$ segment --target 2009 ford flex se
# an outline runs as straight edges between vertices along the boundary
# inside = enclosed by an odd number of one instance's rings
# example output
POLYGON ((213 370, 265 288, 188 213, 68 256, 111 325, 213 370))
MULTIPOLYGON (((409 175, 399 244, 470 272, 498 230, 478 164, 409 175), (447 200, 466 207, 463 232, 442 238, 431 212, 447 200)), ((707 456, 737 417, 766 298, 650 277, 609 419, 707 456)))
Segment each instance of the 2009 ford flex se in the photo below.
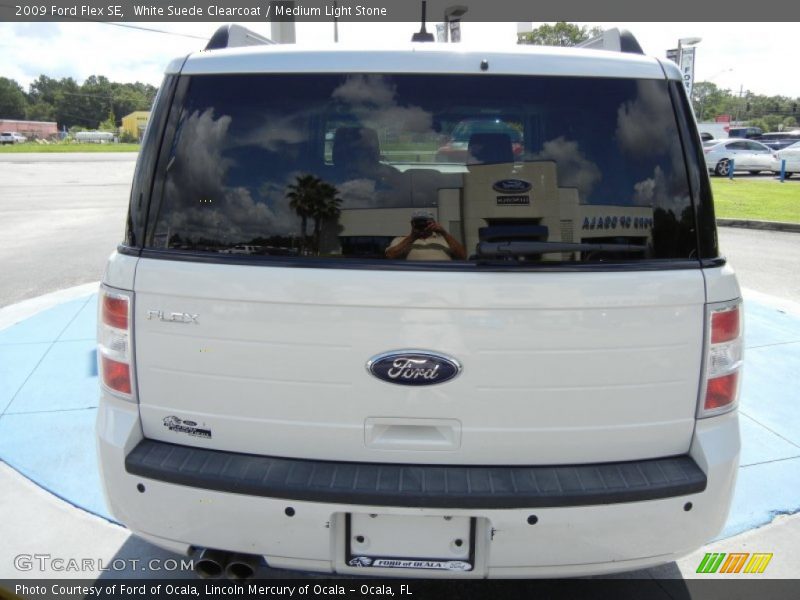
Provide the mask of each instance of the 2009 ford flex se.
POLYGON ((668 562, 713 538, 723 526, 733 490, 739 454, 737 399, 742 351, 740 293, 735 277, 718 251, 712 199, 696 125, 676 66, 631 52, 519 47, 508 53, 416 47, 395 51, 307 50, 286 45, 208 50, 171 63, 159 92, 135 172, 125 239, 109 261, 101 292, 98 346, 103 395, 96 430, 106 498, 115 517, 147 541, 178 551, 203 549, 205 576, 249 577, 255 564, 327 572, 404 576, 489 577, 569 576, 630 570, 668 562), (443 151, 468 124, 472 134, 456 151, 443 151))

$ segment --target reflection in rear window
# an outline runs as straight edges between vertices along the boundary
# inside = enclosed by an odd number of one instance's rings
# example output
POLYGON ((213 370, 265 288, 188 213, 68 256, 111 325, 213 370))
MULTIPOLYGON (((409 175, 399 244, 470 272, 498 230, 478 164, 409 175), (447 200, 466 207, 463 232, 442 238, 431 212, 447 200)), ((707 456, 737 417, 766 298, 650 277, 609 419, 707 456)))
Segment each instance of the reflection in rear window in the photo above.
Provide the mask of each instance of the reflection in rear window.
POLYGON ((682 151, 666 81, 651 80, 508 76, 343 74, 339 75, 220 75, 191 77, 171 139, 165 141, 168 155, 151 210, 147 247, 246 256, 375 260, 500 261, 508 265, 547 261, 619 261, 692 258, 695 254, 694 223, 682 151))

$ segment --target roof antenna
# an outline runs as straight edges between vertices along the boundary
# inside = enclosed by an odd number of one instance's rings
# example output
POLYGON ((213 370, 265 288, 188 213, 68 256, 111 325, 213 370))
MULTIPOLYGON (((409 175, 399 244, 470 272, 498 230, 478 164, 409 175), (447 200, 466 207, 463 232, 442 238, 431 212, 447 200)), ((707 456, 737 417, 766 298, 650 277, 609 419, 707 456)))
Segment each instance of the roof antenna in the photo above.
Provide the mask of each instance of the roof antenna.
POLYGON ((412 42, 434 42, 434 34, 426 32, 426 0, 421 0, 421 27, 420 31, 412 35, 412 42))

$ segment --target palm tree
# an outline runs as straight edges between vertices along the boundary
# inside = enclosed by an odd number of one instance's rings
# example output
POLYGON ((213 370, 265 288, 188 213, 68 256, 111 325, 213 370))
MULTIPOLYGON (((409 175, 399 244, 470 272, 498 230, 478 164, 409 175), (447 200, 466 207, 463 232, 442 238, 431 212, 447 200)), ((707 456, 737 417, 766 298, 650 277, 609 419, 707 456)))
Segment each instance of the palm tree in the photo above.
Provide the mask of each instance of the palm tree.
POLYGON ((312 214, 316 203, 315 199, 318 193, 318 187, 321 182, 320 178, 310 175, 297 176, 296 183, 287 186, 288 191, 285 196, 289 199, 291 208, 297 213, 301 220, 301 228, 300 232, 301 244, 301 253, 305 246, 305 242, 308 235, 307 231, 308 219, 312 214))
POLYGON ((314 247, 317 254, 319 254, 320 246, 321 231, 325 222, 338 219, 341 212, 340 208, 341 200, 338 196, 338 189, 334 186, 320 180, 317 187, 317 193, 314 198, 315 202, 310 215, 314 220, 314 247))

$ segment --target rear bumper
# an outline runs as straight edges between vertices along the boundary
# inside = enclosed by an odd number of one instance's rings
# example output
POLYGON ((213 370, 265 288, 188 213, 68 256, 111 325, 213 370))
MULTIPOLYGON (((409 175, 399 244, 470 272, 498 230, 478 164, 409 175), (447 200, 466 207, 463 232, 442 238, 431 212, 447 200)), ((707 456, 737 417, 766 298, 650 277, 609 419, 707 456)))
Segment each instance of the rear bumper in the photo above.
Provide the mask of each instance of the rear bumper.
MULTIPOLYGON (((249 477, 271 459, 193 449, 143 439, 136 405, 105 395, 98 411, 98 448, 107 503, 114 516, 138 534, 172 550, 193 546, 262 554, 271 566, 315 571, 365 574, 345 563, 346 514, 461 516, 476 518, 475 568, 463 576, 482 577, 574 576, 632 570, 667 562, 700 546, 720 532, 726 518, 735 481, 739 450, 738 416, 734 413, 699 421, 688 456, 644 462, 661 468, 635 466, 642 473, 668 472, 673 475, 645 477, 638 485, 592 490, 585 477, 594 467, 545 468, 530 474, 534 482, 545 482, 549 471, 560 471, 562 486, 545 493, 541 484, 526 493, 504 488, 506 470, 481 467, 471 474, 475 481, 488 481, 488 492, 479 486, 453 487, 454 495, 429 492, 415 479, 386 486, 382 494, 360 492, 354 473, 323 486, 299 486, 287 470, 279 477, 249 477), (224 454, 227 468, 207 467, 224 454), (572 476, 580 477, 583 486, 562 485, 572 476), (202 458, 206 468, 186 468, 194 459, 202 458), (536 515, 535 524, 529 524, 529 516, 536 515)), ((467 467, 437 467, 439 474, 413 470, 427 482, 436 481, 449 468, 469 478, 467 467)), ((437 573, 392 570, 384 574, 433 576, 437 573)), ((336 463, 316 463, 322 472, 336 463)))
POLYGON ((611 504, 668 498, 703 492, 707 484, 707 477, 690 456, 615 463, 550 467, 434 466, 317 461, 258 456, 177 445, 143 438, 126 458, 125 466, 127 473, 149 479, 207 490, 300 501, 417 508, 476 509, 549 508, 611 504))

